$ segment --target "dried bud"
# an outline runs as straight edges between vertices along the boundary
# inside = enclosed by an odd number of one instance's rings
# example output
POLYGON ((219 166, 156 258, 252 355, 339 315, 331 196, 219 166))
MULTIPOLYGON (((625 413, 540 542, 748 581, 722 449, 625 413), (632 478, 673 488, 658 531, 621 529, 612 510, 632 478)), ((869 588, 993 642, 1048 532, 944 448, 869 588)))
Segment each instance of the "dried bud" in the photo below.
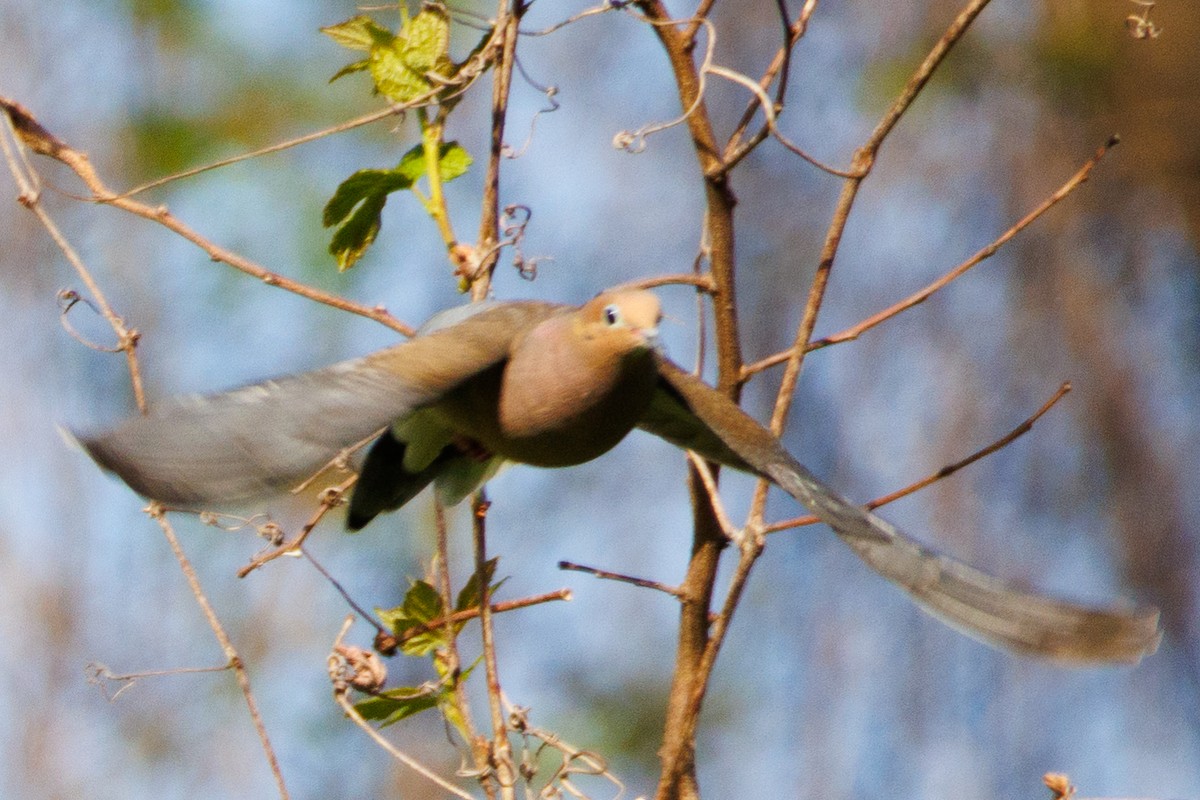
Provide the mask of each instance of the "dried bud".
POLYGON ((348 685, 365 692, 377 692, 385 685, 387 676, 386 666, 377 654, 373 651, 350 645, 338 645, 334 651, 344 660, 346 673, 343 677, 348 685))

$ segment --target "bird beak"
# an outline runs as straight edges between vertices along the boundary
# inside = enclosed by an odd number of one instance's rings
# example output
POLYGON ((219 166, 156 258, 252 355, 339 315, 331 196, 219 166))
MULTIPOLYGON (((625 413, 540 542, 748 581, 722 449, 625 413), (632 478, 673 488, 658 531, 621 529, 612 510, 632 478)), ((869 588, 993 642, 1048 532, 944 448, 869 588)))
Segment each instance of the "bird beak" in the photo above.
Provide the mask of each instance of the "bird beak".
POLYGON ((660 354, 664 353, 660 339, 658 325, 652 327, 639 329, 640 334, 644 340, 648 349, 660 354))

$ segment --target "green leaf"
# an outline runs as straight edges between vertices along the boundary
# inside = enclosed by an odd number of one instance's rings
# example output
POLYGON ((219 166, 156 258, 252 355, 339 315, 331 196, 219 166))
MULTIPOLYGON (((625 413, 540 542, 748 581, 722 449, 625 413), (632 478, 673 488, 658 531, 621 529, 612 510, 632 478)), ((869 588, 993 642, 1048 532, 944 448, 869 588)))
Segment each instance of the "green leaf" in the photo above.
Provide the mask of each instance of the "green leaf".
MULTIPOLYGON (((439 163, 442 182, 445 183, 466 173, 473 161, 469 153, 455 141, 441 143, 439 150, 439 163)), ((427 172, 426 161, 423 146, 417 145, 406 152, 395 169, 396 173, 404 175, 413 183, 427 172)))
POLYGON ((460 671, 455 679, 445 681, 438 698, 439 709, 447 721, 463 734, 465 738, 469 738, 469 729, 458 705, 454 690, 456 686, 464 684, 473 670, 482 660, 482 654, 472 665, 460 671))
POLYGON ((469 153, 455 141, 441 144, 439 155, 440 172, 443 182, 448 182, 466 173, 473 161, 469 153))
POLYGON ((370 71, 377 91, 396 102, 405 103, 430 92, 436 87, 425 75, 431 72, 449 77, 453 74, 454 66, 448 55, 449 39, 449 15, 442 8, 426 8, 403 24, 399 34, 389 40, 377 40, 370 46, 368 59, 370 71))
MULTIPOLYGON (((436 590, 427 581, 414 580, 401 605, 387 610, 376 609, 378 616, 398 637, 403 638, 413 629, 421 627, 444 616, 442 599, 436 590)), ((403 642, 400 650, 409 656, 422 656, 449 644, 446 626, 440 625, 433 629, 421 632, 403 642)))
POLYGON ((379 25, 372 19, 365 15, 358 15, 341 23, 320 28, 320 32, 324 33, 341 46, 354 50, 368 51, 377 44, 390 44, 395 38, 392 32, 379 25))
POLYGON ((448 638, 446 628, 440 625, 430 630, 425 630, 408 638, 404 638, 414 629, 423 627, 426 623, 406 615, 399 608, 386 611, 376 609, 381 619, 399 638, 403 639, 400 649, 405 655, 419 657, 448 646, 448 638))
POLYGON ((435 72, 449 77, 448 68, 452 66, 448 58, 450 27, 450 21, 448 13, 444 8, 433 6, 425 8, 408 22, 402 29, 398 38, 403 38, 406 42, 403 54, 405 62, 410 69, 422 76, 427 72, 435 72))
POLYGON ((355 704, 356 709, 366 720, 380 720, 380 727, 385 727, 413 715, 437 706, 443 692, 425 687, 398 687, 368 698, 355 704))
POLYGON ((402 606, 404 612, 407 617, 420 623, 427 623, 444 616, 442 598, 435 588, 427 582, 422 580, 415 580, 406 594, 402 606))
MULTIPOLYGON (((479 575, 476 570, 456 597, 455 611, 462 611, 479 607, 479 575)), ((498 562, 498 556, 486 561, 485 568, 485 579, 490 585, 498 562)), ((499 584, 490 586, 491 589, 498 588, 499 584)))
POLYGON ((379 45, 371 48, 368 59, 370 71, 377 91, 395 102, 404 103, 429 92, 431 88, 430 84, 422 75, 411 70, 403 59, 404 40, 398 39, 390 46, 379 45))
POLYGON ((413 180, 397 169, 382 170, 376 169, 364 169, 356 172, 340 184, 323 210, 323 226, 328 227, 338 224, 347 218, 357 205, 373 195, 385 195, 411 186, 413 180))
POLYGON ((368 61, 366 59, 354 62, 343 67, 328 80, 331 83, 341 78, 354 73, 367 70, 369 66, 368 61))
POLYGON ((366 198, 350 216, 334 233, 329 246, 329 252, 335 257, 340 273, 353 267, 373 242, 377 236, 381 226, 381 213, 387 198, 387 194, 373 194, 366 198))
POLYGON ((420 657, 449 646, 449 639, 445 626, 438 626, 433 629, 419 633, 404 641, 400 648, 405 655, 416 657, 420 657))
POLYGON ((328 251, 335 256, 340 271, 346 271, 359 260, 375 239, 381 227, 381 213, 390 192, 409 188, 413 181, 397 170, 368 169, 356 172, 340 184, 324 208, 322 222, 325 227, 340 226, 333 236, 328 251))

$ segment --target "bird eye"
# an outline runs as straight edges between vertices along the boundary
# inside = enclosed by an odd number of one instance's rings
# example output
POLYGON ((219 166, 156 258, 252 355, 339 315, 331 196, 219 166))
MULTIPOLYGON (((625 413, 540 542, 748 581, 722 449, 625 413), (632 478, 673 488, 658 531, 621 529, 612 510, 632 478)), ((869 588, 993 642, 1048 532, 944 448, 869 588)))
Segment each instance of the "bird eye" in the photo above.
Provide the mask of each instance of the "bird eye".
POLYGON ((610 326, 614 326, 620 323, 622 319, 619 307, 614 304, 609 304, 603 310, 603 314, 606 324, 610 326))

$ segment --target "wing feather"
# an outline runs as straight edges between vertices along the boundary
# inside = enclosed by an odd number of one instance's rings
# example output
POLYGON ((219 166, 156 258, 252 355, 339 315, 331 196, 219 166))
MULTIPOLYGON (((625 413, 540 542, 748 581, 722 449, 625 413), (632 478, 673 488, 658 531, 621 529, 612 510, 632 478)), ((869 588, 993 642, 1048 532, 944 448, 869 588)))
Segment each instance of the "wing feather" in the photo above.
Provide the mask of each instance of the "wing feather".
POLYGON ((365 357, 215 395, 180 398, 156 405, 147 415, 130 418, 113 429, 96 435, 74 435, 98 464, 115 473, 140 494, 173 505, 195 507, 249 499, 291 488, 321 469, 345 449, 369 437, 416 410, 436 403, 443 395, 506 359, 512 344, 525 330, 564 308, 543 302, 510 302, 435 318, 432 332, 365 357))

